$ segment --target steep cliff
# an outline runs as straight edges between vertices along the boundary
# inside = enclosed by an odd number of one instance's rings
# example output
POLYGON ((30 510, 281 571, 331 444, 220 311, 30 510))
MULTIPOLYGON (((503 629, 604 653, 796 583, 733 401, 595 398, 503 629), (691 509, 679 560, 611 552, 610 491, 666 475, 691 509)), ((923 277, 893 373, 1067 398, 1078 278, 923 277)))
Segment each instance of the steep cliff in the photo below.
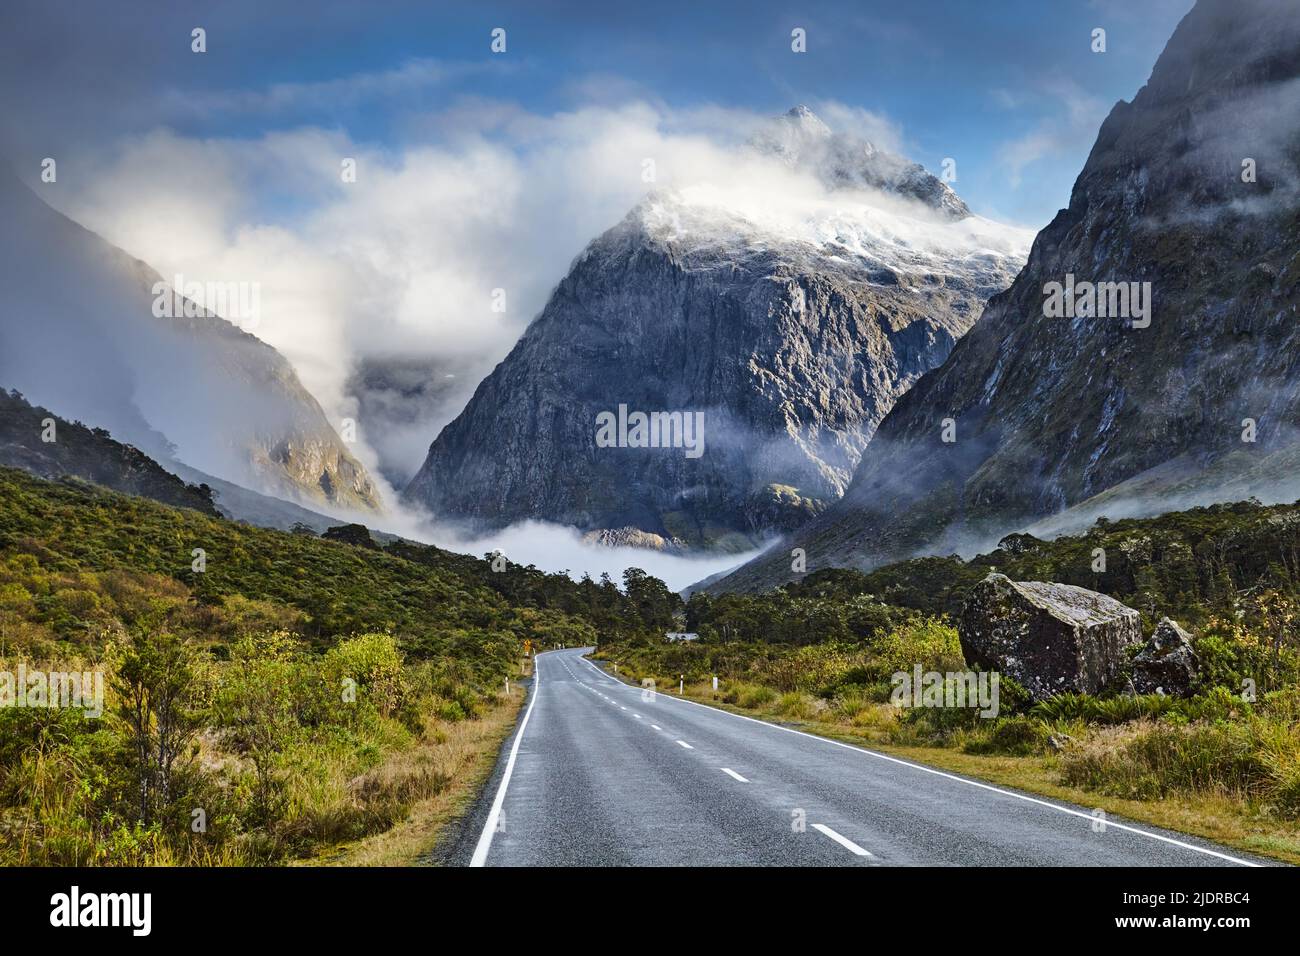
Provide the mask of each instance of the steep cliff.
POLYGON ((844 498, 776 549, 710 587, 723 590, 766 587, 792 577, 790 550, 804 548, 809 571, 828 566, 868 566, 915 553, 969 550, 1085 501, 1087 513, 1150 513, 1216 497, 1243 497, 1266 484, 1276 494, 1278 463, 1293 458, 1300 393, 1300 22, 1294 3, 1282 0, 1201 0, 1180 24, 1133 103, 1119 102, 1105 121, 1066 208, 1037 236, 1027 265, 1010 289, 995 298, 940 368, 921 379, 882 422, 844 498), (1089 296, 1087 283, 1123 283, 1131 297, 1126 311, 1117 290, 1089 296), (1122 485, 1139 501, 1103 494, 1122 485), (1058 301, 1073 286, 1070 306, 1058 301))
POLYGON ((654 192, 584 251, 507 358, 481 383, 465 410, 439 434, 405 494, 440 516, 492 528, 530 517, 573 525, 585 531, 639 532, 692 546, 747 547, 770 532, 794 528, 841 496, 871 434, 901 392, 943 359, 978 316, 985 298, 1009 284, 1025 255, 1027 235, 971 215, 947 186, 915 165, 830 131, 805 108, 779 118, 753 141, 755 161, 795 170, 820 186, 806 195, 770 195, 740 209, 726 190, 707 185, 654 192), (635 432, 612 446, 598 435, 601 415, 624 417, 674 412, 702 425, 702 447, 636 447, 635 432))

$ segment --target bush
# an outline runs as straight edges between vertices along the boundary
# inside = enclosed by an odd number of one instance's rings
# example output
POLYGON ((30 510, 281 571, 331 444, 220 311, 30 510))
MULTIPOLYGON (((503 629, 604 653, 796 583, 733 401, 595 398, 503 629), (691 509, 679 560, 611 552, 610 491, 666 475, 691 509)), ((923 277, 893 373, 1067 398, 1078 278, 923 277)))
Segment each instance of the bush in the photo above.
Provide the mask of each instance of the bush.
POLYGON ((743 708, 754 709, 764 707, 776 701, 779 695, 774 689, 765 685, 750 685, 742 685, 736 694, 736 703, 743 708))
POLYGON ((340 642, 325 655, 323 667, 331 686, 343 691, 355 685, 358 695, 358 702, 368 703, 382 716, 391 716, 401 708, 407 695, 402 656, 393 637, 386 634, 369 633, 340 642))
POLYGON ((842 690, 833 703, 833 712, 839 718, 851 721, 859 714, 865 710, 878 706, 878 702, 872 699, 872 696, 860 687, 851 686, 842 690))
POLYGON ((817 700, 809 695, 801 692, 794 691, 783 694, 777 699, 775 710, 781 716, 793 719, 810 719, 817 715, 819 711, 817 700))
POLYGON ((1082 743, 1069 749, 1062 759, 1063 782, 1125 798, 1158 799, 1178 791, 1220 793, 1267 803, 1279 812, 1293 817, 1300 813, 1300 804, 1296 804, 1297 769, 1300 764, 1300 737, 1293 725, 1252 717, 1236 723, 1218 721, 1183 724, 1145 720, 1095 731, 1082 743))
POLYGON ((435 713, 438 719, 451 723, 462 721, 468 718, 467 713, 458 701, 452 700, 446 700, 437 704, 435 708, 435 713))
POLYGON ((1042 721, 1025 715, 1016 715, 991 721, 986 729, 977 728, 963 746, 964 751, 971 754, 988 755, 1028 756, 1042 751, 1046 746, 1048 730, 1042 721))
POLYGON ((966 666, 956 629, 935 618, 926 618, 910 622, 884 636, 873 648, 872 671, 877 680, 888 681, 893 673, 912 671, 915 665, 920 664, 923 671, 947 672, 964 670, 966 666))
POLYGON ((1208 692, 1185 699, 1155 694, 1101 698, 1071 693, 1061 694, 1033 706, 1030 711, 1033 716, 1048 722, 1066 722, 1077 721, 1092 724, 1115 725, 1137 720, 1161 718, 1174 721, 1213 720, 1230 720, 1252 711, 1251 705, 1222 688, 1214 688, 1208 692))

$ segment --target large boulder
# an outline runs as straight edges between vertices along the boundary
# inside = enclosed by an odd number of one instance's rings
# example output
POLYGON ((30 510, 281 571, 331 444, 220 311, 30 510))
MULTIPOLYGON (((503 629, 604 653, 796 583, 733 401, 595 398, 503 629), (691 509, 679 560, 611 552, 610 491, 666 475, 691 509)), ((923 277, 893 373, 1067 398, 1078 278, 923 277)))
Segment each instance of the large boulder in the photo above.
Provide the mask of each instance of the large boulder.
POLYGON ((1199 673, 1199 663, 1191 644, 1190 635, 1171 619, 1165 618, 1160 621, 1151 637, 1134 660, 1132 682, 1137 693, 1161 693, 1177 696, 1189 696, 1199 673))
POLYGON ((1142 643, 1139 612, 1105 595, 1073 585, 1038 582, 1015 582, 995 572, 974 588, 960 611, 958 629, 961 646, 968 663, 995 670, 1021 684, 1036 702, 1063 692, 1098 693, 1118 682, 1126 663, 1128 648, 1142 643))

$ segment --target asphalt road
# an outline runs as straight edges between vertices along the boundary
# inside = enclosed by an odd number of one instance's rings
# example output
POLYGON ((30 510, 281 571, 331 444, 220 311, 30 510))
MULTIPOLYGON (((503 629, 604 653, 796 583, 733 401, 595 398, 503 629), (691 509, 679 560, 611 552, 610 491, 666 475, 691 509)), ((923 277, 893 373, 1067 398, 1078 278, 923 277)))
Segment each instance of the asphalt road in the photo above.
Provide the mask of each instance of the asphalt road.
POLYGON ((612 678, 584 657, 590 648, 539 654, 530 700, 451 862, 496 866, 662 866, 709 865, 864 866, 905 865, 1004 866, 1242 866, 1266 862, 1188 836, 1112 818, 1101 822, 1090 809, 1019 793, 659 693, 651 695, 612 678))

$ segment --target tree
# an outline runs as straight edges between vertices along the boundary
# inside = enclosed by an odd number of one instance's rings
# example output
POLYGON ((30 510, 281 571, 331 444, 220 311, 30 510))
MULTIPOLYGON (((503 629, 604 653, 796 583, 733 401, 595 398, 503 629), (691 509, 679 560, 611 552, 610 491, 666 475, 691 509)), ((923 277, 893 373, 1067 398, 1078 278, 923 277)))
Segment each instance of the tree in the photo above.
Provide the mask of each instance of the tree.
POLYGON ((195 656, 187 644, 173 633, 152 634, 136 629, 116 668, 114 684, 118 698, 117 715, 125 726, 131 764, 134 773, 140 821, 147 825, 174 818, 169 814, 175 800, 184 795, 185 772, 195 757, 194 740, 202 724, 201 715, 193 706, 196 681, 195 656))
POLYGON ((1259 622, 1271 653, 1270 667, 1271 673, 1264 686, 1272 689, 1285 683, 1283 664, 1284 651, 1289 651, 1297 642, 1296 623, 1299 610, 1293 598, 1275 589, 1267 589, 1250 601, 1258 616, 1259 622))
POLYGON ((674 614, 683 606, 680 597, 668 589, 665 583, 638 568, 630 567, 623 572, 624 591, 635 612, 647 627, 672 627, 674 623, 674 614))
POLYGON ((255 824, 266 825, 279 817, 284 801, 283 788, 276 772, 280 753, 297 737, 299 729, 296 710, 299 663, 296 658, 296 643, 289 633, 281 631, 242 639, 231 651, 232 666, 226 670, 214 707, 216 724, 226 731, 228 741, 253 764, 254 771, 252 806, 255 824))

